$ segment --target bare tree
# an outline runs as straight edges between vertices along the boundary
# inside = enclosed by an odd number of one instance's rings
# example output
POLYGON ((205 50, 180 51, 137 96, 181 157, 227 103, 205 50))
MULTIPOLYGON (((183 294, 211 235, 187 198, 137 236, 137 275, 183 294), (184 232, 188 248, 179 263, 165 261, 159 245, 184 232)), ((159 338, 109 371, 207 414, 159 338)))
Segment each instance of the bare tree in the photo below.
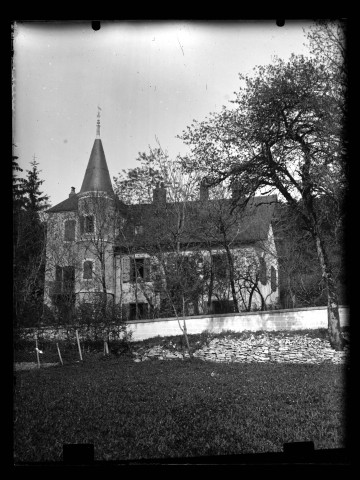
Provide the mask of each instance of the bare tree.
MULTIPOLYGON (((198 239, 206 248, 208 252, 206 264, 207 268, 208 290, 208 309, 213 295, 226 305, 232 299, 232 311, 238 312, 242 309, 249 310, 256 296, 260 299, 263 310, 266 304, 265 298, 270 297, 272 292, 265 293, 259 282, 261 278, 262 264, 266 260, 269 265, 277 269, 277 254, 272 235, 271 225, 272 213, 268 214, 264 208, 269 199, 262 200, 258 199, 251 204, 247 202, 241 203, 234 209, 233 204, 233 198, 229 196, 227 185, 220 184, 212 187, 201 203, 199 210, 199 227, 196 233, 198 239), (245 300, 246 292, 250 295, 250 304, 245 300)), ((268 206, 273 210, 276 197, 270 197, 271 202, 268 206)))
MULTIPOLYGON (((189 219, 192 215, 190 199, 195 185, 195 179, 190 175, 185 179, 181 172, 180 164, 168 162, 162 165, 166 182, 156 186, 154 194, 154 204, 136 205, 129 208, 128 223, 121 231, 122 239, 128 263, 128 267, 124 269, 132 279, 126 291, 134 296, 137 311, 139 295, 144 296, 151 308, 153 313, 166 310, 166 304, 171 308, 171 315, 176 317, 186 342, 191 357, 191 352, 187 334, 187 328, 185 318, 189 311, 190 305, 197 309, 197 300, 201 282, 198 274, 197 261, 198 252, 192 248, 192 238, 189 219)), ((160 161, 165 161, 167 157, 163 156, 160 161)))
POLYGON ((235 108, 223 110, 200 123, 196 122, 180 136, 191 148, 191 155, 184 159, 184 167, 189 171, 195 170, 209 177, 216 184, 228 179, 241 184, 248 198, 266 189, 272 192, 277 191, 293 210, 299 213, 303 227, 313 236, 328 296, 328 329, 330 343, 334 349, 341 350, 344 344, 340 329, 337 293, 319 218, 318 198, 326 198, 332 203, 347 190, 344 163, 344 151, 341 103, 336 95, 332 95, 332 76, 324 65, 302 56, 293 56, 286 62, 276 59, 272 65, 257 67, 254 75, 240 76, 243 84, 234 102, 235 108))

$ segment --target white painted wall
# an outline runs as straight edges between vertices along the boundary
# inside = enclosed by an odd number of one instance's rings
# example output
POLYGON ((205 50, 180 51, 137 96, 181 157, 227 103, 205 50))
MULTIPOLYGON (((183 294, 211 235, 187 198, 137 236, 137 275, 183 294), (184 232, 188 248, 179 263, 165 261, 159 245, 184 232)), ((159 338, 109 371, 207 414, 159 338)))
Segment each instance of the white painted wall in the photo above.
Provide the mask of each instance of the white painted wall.
MULTIPOLYGON (((249 331, 272 331, 327 328, 327 307, 313 307, 293 310, 277 310, 262 312, 250 312, 235 314, 212 315, 193 317, 185 317, 188 334, 199 334, 206 330, 213 333, 218 333, 229 330, 236 332, 249 331)), ((157 336, 165 336, 180 335, 181 331, 177 320, 172 318, 170 319, 160 319, 152 321, 143 320, 128 322, 128 326, 132 332, 132 341, 138 341, 157 336)), ((349 325, 349 307, 339 306, 340 322, 341 327, 349 325)))
MULTIPOLYGON (((250 331, 270 331, 293 330, 327 328, 327 307, 309 307, 311 308, 290 309, 259 312, 252 312, 233 314, 211 315, 203 315, 195 317, 185 317, 188 334, 199 334, 205 331, 213 333, 218 333, 230 330, 235 332, 250 331)), ((139 341, 158 336, 164 337, 169 336, 176 336, 182 334, 177 320, 173 318, 168 319, 142 320, 127 322, 129 331, 132 331, 132 341, 139 341)), ((41 334, 43 338, 58 339, 66 339, 66 329, 60 329, 46 328, 41 330, 41 334)), ((340 322, 340 326, 349 326, 349 308, 345 306, 339 306, 340 322)), ((23 329, 23 334, 32 338, 36 330, 31 328, 29 329, 23 329)), ((81 338, 81 330, 79 332, 81 338)))

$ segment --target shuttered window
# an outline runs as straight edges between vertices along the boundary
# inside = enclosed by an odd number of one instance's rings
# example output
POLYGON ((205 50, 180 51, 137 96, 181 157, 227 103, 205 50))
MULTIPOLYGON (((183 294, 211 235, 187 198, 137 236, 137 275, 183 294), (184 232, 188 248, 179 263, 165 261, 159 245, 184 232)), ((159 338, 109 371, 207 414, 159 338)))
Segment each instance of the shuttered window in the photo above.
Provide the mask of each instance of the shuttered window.
POLYGON ((271 268, 271 289, 273 292, 277 290, 277 274, 276 270, 272 265, 271 268))
POLYGON ((130 258, 128 257, 126 257, 122 259, 122 279, 123 283, 128 283, 130 280, 130 258))
POLYGON ((143 277, 146 282, 150 281, 151 265, 150 258, 146 257, 148 258, 144 258, 144 277, 143 277))
POLYGON ((260 282, 264 285, 268 284, 267 283, 267 268, 265 259, 262 256, 260 259, 260 269, 259 276, 260 282))

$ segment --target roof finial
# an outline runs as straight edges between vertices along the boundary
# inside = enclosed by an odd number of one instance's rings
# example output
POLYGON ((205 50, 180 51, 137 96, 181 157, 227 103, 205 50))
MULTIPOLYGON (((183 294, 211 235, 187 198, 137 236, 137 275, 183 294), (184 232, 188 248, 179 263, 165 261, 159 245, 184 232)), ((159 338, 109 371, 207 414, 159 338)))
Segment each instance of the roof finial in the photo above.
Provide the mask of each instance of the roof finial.
POLYGON ((97 121, 96 138, 100 139, 100 113, 101 109, 100 106, 98 106, 97 121))

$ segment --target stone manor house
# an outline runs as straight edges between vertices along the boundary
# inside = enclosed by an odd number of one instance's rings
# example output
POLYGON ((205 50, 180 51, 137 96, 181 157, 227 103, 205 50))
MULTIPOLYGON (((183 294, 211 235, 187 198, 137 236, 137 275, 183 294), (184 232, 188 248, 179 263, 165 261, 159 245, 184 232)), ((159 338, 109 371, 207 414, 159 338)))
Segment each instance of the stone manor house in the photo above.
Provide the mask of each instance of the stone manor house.
POLYGON ((125 205, 114 193, 100 135, 100 119, 97 120, 97 132, 80 191, 76 194, 74 186, 67 198, 47 211, 47 239, 45 288, 44 303, 53 309, 65 308, 71 309, 82 302, 90 304, 100 297, 121 306, 124 317, 128 319, 141 319, 161 317, 173 317, 175 313, 189 315, 250 310, 268 307, 278 302, 278 264, 272 226, 275 204, 277 200, 275 195, 254 197, 240 213, 233 214, 231 199, 210 199, 207 184, 201 183, 199 199, 185 202, 168 202, 166 187, 162 184, 154 189, 152 204, 125 205))

